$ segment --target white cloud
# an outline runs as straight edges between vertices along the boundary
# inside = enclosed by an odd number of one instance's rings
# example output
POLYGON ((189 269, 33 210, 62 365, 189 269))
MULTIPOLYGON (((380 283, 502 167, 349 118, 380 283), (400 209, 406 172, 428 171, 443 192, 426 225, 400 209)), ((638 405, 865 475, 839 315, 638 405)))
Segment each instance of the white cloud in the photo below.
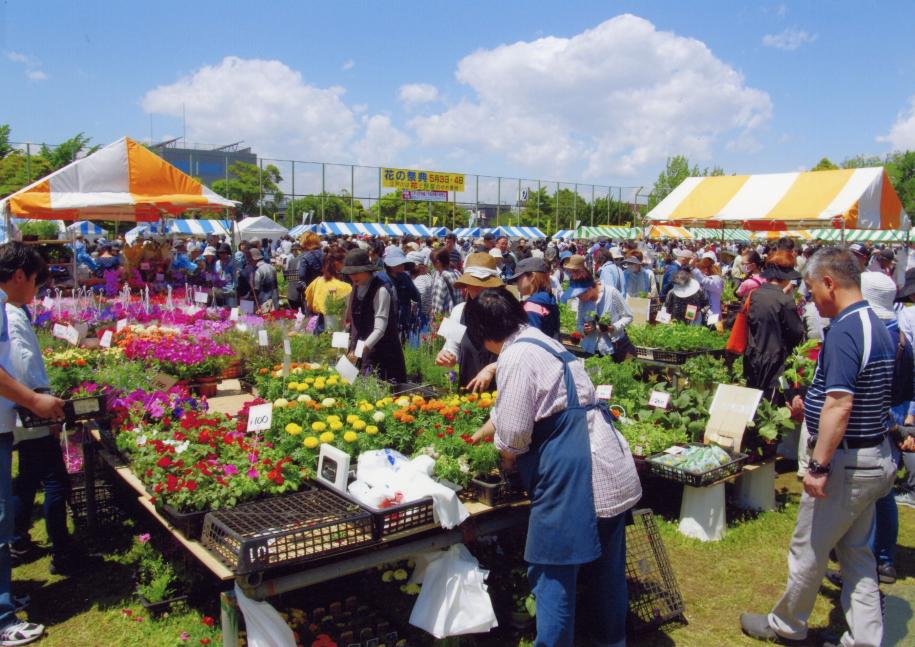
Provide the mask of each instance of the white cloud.
POLYGON ((608 175, 632 176, 673 154, 682 153, 699 160, 710 159, 713 147, 723 137, 747 143, 747 134, 768 121, 773 106, 767 93, 746 86, 741 74, 718 58, 700 41, 657 30, 651 22, 632 15, 620 15, 570 38, 548 37, 477 51, 460 60, 455 77, 475 93, 438 114, 414 118, 410 123, 423 145, 476 148, 500 154, 526 169, 550 177, 567 177, 571 174, 607 181, 608 175))
POLYGON ((41 69, 42 66, 40 61, 34 57, 23 53, 13 51, 9 51, 6 55, 7 59, 12 62, 23 66, 26 77, 32 81, 42 81, 48 79, 48 74, 41 69))
POLYGON ((907 110, 899 113, 888 134, 877 137, 878 141, 890 143, 894 150, 908 150, 915 149, 915 96, 912 96, 907 110))
POLYGON ((437 88, 431 84, 419 83, 401 85, 398 94, 400 101, 408 107, 434 102, 438 100, 439 96, 437 88))
POLYGON ((349 59, 342 64, 341 69, 345 71, 352 69, 355 65, 355 61, 353 59, 349 59))
POLYGON ((364 133, 362 138, 353 144, 352 149, 355 156, 355 163, 362 165, 382 165, 396 157, 398 153, 409 145, 410 139, 407 135, 392 125, 389 117, 384 115, 363 116, 364 133))
POLYGON ((300 73, 279 61, 227 57, 217 64, 203 67, 172 84, 160 86, 147 92, 141 102, 146 112, 180 117, 186 108, 188 137, 190 141, 212 144, 222 144, 242 140, 254 147, 258 154, 267 157, 283 156, 289 159, 304 159, 344 161, 350 158, 349 145, 359 133, 360 127, 351 109, 342 99, 345 90, 338 87, 321 88, 305 83, 300 73))
POLYGON ((812 43, 817 40, 817 34, 812 34, 806 31, 801 30, 796 27, 788 27, 781 32, 774 34, 767 34, 763 36, 762 43, 766 46, 788 51, 792 51, 798 49, 801 45, 812 43))

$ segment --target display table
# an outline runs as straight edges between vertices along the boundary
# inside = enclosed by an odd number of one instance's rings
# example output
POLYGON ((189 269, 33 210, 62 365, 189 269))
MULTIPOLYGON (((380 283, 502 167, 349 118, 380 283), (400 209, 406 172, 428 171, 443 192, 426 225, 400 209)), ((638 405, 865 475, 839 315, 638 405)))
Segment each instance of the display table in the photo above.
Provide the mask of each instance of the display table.
POLYGON ((683 535, 703 541, 717 541, 723 538, 726 526, 725 519, 725 495, 724 480, 711 485, 702 487, 695 487, 685 484, 681 506, 679 530, 683 535))
POLYGON ((736 500, 738 507, 746 510, 765 511, 775 510, 775 459, 773 458, 758 464, 746 465, 736 483, 736 500))

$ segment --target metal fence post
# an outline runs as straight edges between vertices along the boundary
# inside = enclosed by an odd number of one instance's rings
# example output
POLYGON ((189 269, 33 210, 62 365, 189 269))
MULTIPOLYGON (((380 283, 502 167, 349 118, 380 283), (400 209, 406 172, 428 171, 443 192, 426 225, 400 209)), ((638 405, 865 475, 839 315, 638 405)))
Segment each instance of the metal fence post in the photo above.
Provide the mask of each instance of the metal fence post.
POLYGON ((290 203, 290 213, 288 221, 288 224, 294 227, 295 225, 295 161, 291 159, 291 186, 292 192, 290 203))
POLYGON ((478 222, 480 214, 479 205, 479 175, 476 175, 476 187, 475 208, 478 222))
POLYGON ((322 223, 325 219, 325 197, 326 193, 325 182, 325 163, 322 162, 321 167, 321 213, 322 223))
POLYGON ((594 227, 594 211, 595 191, 595 187, 592 183, 591 206, 590 210, 591 212, 591 226, 594 227))
POLYGON ((259 190, 260 198, 258 202, 259 214, 261 217, 263 214, 263 202, 264 198, 263 185, 263 160, 259 158, 259 190))
POLYGON ((30 160, 31 156, 30 149, 30 143, 26 143, 26 162, 27 180, 27 184, 31 184, 31 167, 30 160))
POLYGON ((539 228, 541 225, 541 207, 540 200, 541 182, 538 178, 537 185, 537 227, 539 228))
POLYGON ((497 227, 501 226, 501 176, 497 176, 497 181, 497 227))
POLYGON ((381 208, 382 186, 382 168, 378 166, 378 197, 377 202, 378 208, 377 210, 379 221, 381 220, 381 208))
POLYGON ((350 221, 353 222, 354 220, 354 165, 350 165, 351 167, 351 192, 350 196, 351 198, 351 202, 350 221))

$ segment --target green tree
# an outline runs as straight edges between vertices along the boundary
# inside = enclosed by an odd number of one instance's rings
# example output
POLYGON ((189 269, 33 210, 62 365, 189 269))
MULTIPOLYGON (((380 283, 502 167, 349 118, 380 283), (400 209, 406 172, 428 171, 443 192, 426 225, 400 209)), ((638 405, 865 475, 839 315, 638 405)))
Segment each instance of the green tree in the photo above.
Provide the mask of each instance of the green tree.
POLYGON ((826 157, 824 157, 810 170, 813 171, 837 170, 839 167, 826 157))
POLYGON ((905 210, 911 218, 915 218, 915 151, 906 151, 891 154, 888 158, 885 166, 888 175, 899 196, 905 210))
POLYGON ((878 156, 872 156, 858 155, 853 157, 845 159, 840 165, 842 169, 848 169, 874 167, 879 167, 884 166, 885 160, 878 156))
POLYGON ((8 124, 0 124, 0 159, 4 158, 14 150, 10 143, 10 135, 11 129, 8 124))
POLYGON ((91 139, 80 132, 75 136, 52 148, 43 143, 38 154, 50 164, 52 171, 59 169, 75 161, 80 154, 90 155, 98 150, 99 146, 88 146, 91 139))
POLYGON ((534 226, 544 230, 552 229, 554 221, 555 209, 555 203, 554 196, 550 195, 546 187, 541 186, 539 190, 535 191, 529 191, 527 199, 522 208, 520 217, 522 226, 534 226))
POLYGON ((691 166, 687 157, 683 155, 675 155, 674 157, 668 158, 664 169, 659 175, 653 186, 652 190, 648 197, 647 210, 651 210, 688 177, 711 176, 721 176, 725 174, 724 170, 717 166, 701 169, 695 164, 691 166))
POLYGON ((450 228, 467 226, 469 214, 466 210, 449 202, 429 202, 404 200, 399 192, 395 191, 386 194, 373 204, 369 211, 374 221, 396 223, 422 224, 438 227, 445 226, 450 228))
POLYGON ((279 170, 275 165, 269 164, 262 169, 257 165, 238 161, 230 165, 228 171, 228 180, 217 180, 213 182, 212 189, 223 197, 240 202, 239 211, 245 215, 254 215, 260 206, 267 215, 274 215, 283 199, 283 194, 279 187, 282 177, 279 170))
POLYGON ((355 199, 351 202, 348 191, 343 190, 339 195, 331 193, 312 195, 297 199, 286 206, 287 225, 294 225, 300 222, 302 215, 310 211, 314 213, 313 222, 335 222, 366 221, 368 213, 360 201, 355 199))
POLYGON ((575 227, 575 221, 578 220, 584 225, 589 225, 591 211, 590 206, 584 198, 572 190, 563 188, 558 191, 555 196, 555 212, 558 217, 558 229, 571 229, 575 227))

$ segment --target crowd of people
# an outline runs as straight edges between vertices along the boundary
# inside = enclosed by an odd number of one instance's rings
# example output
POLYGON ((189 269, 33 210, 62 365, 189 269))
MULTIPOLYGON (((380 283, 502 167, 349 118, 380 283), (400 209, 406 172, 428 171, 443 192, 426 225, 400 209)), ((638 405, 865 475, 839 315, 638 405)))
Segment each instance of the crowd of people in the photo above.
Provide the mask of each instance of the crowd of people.
MULTIPOLYGON (((841 584, 849 629, 841 645, 879 645, 883 634, 878 584, 894 582, 899 505, 915 506, 915 440, 898 432, 914 422, 912 348, 915 341, 915 308, 903 307, 915 294, 915 252, 907 247, 816 247, 782 239, 770 245, 700 241, 675 242, 514 240, 486 235, 476 240, 403 238, 323 237, 310 233, 297 240, 248 240, 236 246, 212 237, 203 243, 152 239, 75 244, 76 262, 103 289, 126 282, 156 289, 184 283, 206 291, 215 305, 235 306, 248 299, 263 311, 286 305, 302 312, 312 332, 349 327, 349 360, 395 384, 407 381, 403 347, 440 317, 449 331, 435 362, 457 368, 462 389, 500 389, 491 417, 474 438, 492 437, 507 469, 517 469, 532 501, 525 554, 537 603, 537 645, 572 645, 576 582, 581 565, 593 570, 598 612, 592 629, 601 645, 625 645, 626 590, 624 517, 642 494, 630 451, 584 369, 560 339, 560 303, 574 308, 582 351, 624 363, 636 353, 627 333, 637 299, 654 305, 652 316, 660 326, 670 322, 729 329, 742 316, 746 334, 743 367, 747 385, 804 420, 798 473, 805 489, 790 550, 788 586, 768 615, 745 613, 740 620, 744 633, 765 640, 804 640, 819 583, 826 574, 832 548, 840 569, 827 575, 841 584), (807 389, 784 383, 785 361, 805 339, 822 342, 814 380, 807 389), (892 487, 898 466, 908 469, 906 487, 897 495, 892 487)), ((48 528, 56 555, 51 567, 63 570, 73 560, 55 484, 60 467, 44 437, 19 439, 18 515, 12 512, 12 433, 0 433, 0 533, 13 539, 0 548, 0 644, 23 644, 41 635, 41 626, 17 621, 15 611, 27 602, 10 597, 10 559, 21 547, 22 522, 40 483, 45 487, 48 528)), ((33 249, 11 242, 0 247, 0 300, 6 304, 0 327, 0 396, 47 418, 61 418, 61 400, 38 393, 48 382, 26 310, 50 274, 33 249)), ((16 427, 12 406, 0 408, 6 432, 16 427)))

